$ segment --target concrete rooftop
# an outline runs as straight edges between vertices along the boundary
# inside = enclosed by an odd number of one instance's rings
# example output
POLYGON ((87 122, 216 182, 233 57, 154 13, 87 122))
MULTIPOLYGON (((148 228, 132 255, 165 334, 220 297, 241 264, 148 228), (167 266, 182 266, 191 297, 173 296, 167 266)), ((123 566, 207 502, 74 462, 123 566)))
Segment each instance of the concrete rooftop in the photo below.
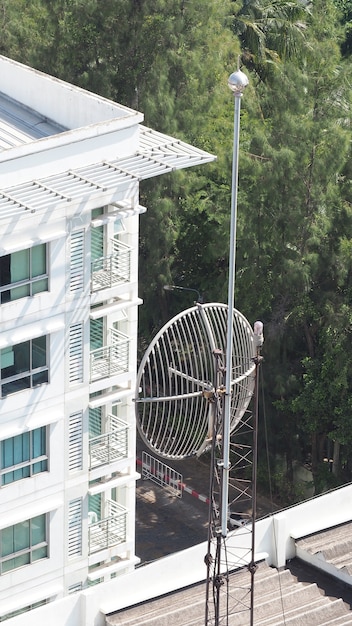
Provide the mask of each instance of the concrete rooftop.
POLYGON ((45 137, 63 132, 65 129, 32 110, 9 98, 0 93, 0 152, 45 137))
POLYGON ((1 93, 8 98, 25 106, 30 110, 34 111, 46 120, 52 120, 64 129, 71 130, 85 126, 120 119, 124 124, 129 117, 134 124, 137 116, 141 122, 143 116, 136 111, 98 95, 5 57, 0 55, 1 93))
MULTIPOLYGON (((327 626, 346 626, 352 622, 352 613, 349 606, 342 598, 328 595, 314 582, 301 582, 287 569, 280 572, 261 561, 254 577, 254 625, 259 626, 327 626)), ((206 589, 203 583, 140 605, 106 616, 106 626, 204 626, 206 589)), ((249 622, 249 571, 245 569, 230 575, 229 584, 229 625, 248 626, 249 622)), ((220 624, 226 624, 225 610, 227 605, 224 600, 220 605, 220 624)))
MULTIPOLYGON (((258 569, 254 575, 254 625, 259 626, 338 626, 352 624, 352 522, 348 521, 297 537, 292 539, 291 555, 281 568, 269 566, 265 557, 258 560, 258 569)), ((114 612, 106 613, 105 626, 201 626, 214 624, 214 607, 212 603, 212 580, 210 584, 209 620, 205 621, 206 585, 204 581, 150 599, 114 612)), ((228 583, 228 597, 226 597, 227 586, 226 579, 220 591, 220 623, 232 626, 247 626, 250 622, 250 598, 251 576, 246 566, 230 573, 228 583)), ((311 506, 319 504, 320 497, 309 502, 311 506)), ((191 565, 185 559, 185 568, 191 565)), ((306 517, 307 529, 310 516, 306 517)), ((170 577, 174 569, 170 567, 170 577)), ((310 524, 315 521, 311 517, 310 524)), ((194 568, 198 567, 195 560, 194 568)))
POLYGON ((348 522, 308 536, 296 540, 296 553, 299 558, 320 568, 327 572, 334 577, 337 577, 344 582, 352 586, 352 522, 348 522))

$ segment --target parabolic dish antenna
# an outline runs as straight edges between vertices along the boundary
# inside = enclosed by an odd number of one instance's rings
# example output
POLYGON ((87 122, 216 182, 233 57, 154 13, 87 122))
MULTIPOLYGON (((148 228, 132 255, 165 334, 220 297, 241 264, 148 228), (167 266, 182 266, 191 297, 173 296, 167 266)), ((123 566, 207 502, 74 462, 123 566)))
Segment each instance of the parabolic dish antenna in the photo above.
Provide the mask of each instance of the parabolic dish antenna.
MULTIPOLYGON (((219 379, 218 372, 218 361, 214 353, 225 355, 227 327, 227 305, 219 303, 208 303, 196 305, 182 312, 169 321, 157 334, 149 346, 141 362, 137 377, 136 412, 138 429, 145 443, 158 455, 171 459, 180 459, 193 455, 199 455, 208 447, 211 436, 211 408, 209 400, 219 379)), ((246 411, 253 394, 255 381, 255 366, 254 361, 255 351, 252 328, 244 316, 234 308, 231 392, 230 431, 233 432, 246 411)))

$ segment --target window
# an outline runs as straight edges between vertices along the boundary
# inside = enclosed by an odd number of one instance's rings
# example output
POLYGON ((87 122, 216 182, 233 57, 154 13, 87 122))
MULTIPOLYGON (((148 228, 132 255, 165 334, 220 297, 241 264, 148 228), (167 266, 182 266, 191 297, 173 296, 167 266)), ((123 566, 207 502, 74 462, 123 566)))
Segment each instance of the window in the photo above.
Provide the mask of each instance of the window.
POLYGON ((83 588, 83 584, 82 582, 78 582, 68 587, 68 595, 76 593, 82 590, 83 588))
POLYGON ((0 622, 3 622, 7 620, 22 614, 30 611, 46 604, 50 601, 46 599, 44 599, 44 600, 36 602, 16 610, 1 616, 0 618, 0 622))
MULTIPOLYGON (((92 261, 102 258, 104 255, 104 226, 100 225, 91 229, 91 257, 92 261)), ((92 212, 92 217, 93 219, 101 215, 101 209, 94 209, 92 212)))
POLYGON ((46 452, 47 445, 46 440, 46 427, 44 426, 33 430, 1 441, 0 454, 0 468, 1 486, 29 477, 48 470, 48 458, 46 452))
POLYGON ((47 244, 41 244, 30 248, 0 257, 0 300, 1 304, 28 296, 32 296, 39 292, 48 291, 47 254, 47 244))
POLYGON ((0 532, 0 565, 1 569, 0 574, 4 574, 10 571, 30 564, 36 561, 48 557, 48 552, 46 519, 46 515, 42 514, 33 518, 3 529, 0 532))
POLYGON ((89 524, 95 523, 102 519, 102 493, 91 495, 88 496, 88 514, 89 524))
POLYGON ((126 232, 126 227, 122 219, 116 219, 116 220, 114 223, 114 237, 118 238, 117 237, 117 235, 126 232))
POLYGON ((10 394, 26 389, 35 387, 48 382, 47 347, 47 337, 43 336, 1 349, 0 352, 1 397, 5 397, 10 394))

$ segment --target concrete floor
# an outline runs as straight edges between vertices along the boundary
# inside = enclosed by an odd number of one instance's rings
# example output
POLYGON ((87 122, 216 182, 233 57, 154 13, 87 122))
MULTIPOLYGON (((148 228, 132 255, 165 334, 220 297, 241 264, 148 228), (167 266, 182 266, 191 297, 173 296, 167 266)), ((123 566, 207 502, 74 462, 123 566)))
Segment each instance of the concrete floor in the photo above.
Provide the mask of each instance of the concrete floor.
MULTIPOLYGON (((136 554, 141 558, 142 563, 149 562, 171 553, 179 551, 207 540, 207 535, 209 508, 208 504, 183 491, 181 497, 177 497, 150 480, 141 479, 137 484, 136 517, 136 554)), ((197 487, 202 488, 199 481, 193 482, 194 485, 198 482, 197 487)), ((204 474, 207 468, 202 468, 204 474)), ((191 477, 187 476, 187 481, 191 477)))
MULTIPOLYGON (((209 496, 210 471, 207 457, 198 458, 193 457, 184 460, 167 462, 173 469, 182 474, 183 482, 188 489, 182 493, 182 498, 176 497, 150 480, 140 479, 137 483, 136 514, 136 553, 144 564, 171 553, 182 550, 207 540, 209 512, 209 505, 203 500, 209 496), (188 490, 192 490, 194 495, 189 494, 188 490), (196 494, 204 498, 199 499, 196 494)), ((257 496, 257 517, 261 517, 272 512, 272 504, 264 498, 257 496)), ((143 442, 138 442, 137 458, 142 459, 143 442)), ((137 465, 137 471, 142 469, 137 465)))

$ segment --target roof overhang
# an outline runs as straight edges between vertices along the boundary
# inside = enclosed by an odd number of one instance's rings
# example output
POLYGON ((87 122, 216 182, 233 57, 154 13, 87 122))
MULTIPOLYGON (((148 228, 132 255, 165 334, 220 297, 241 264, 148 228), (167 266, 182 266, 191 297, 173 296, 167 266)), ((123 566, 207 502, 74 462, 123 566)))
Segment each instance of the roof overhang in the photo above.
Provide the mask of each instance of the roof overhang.
POLYGON ((112 195, 129 184, 181 169, 204 164, 216 160, 215 156, 192 146, 184 142, 140 125, 139 148, 133 155, 94 163, 90 165, 65 171, 55 175, 41 178, 0 190, 0 218, 7 218, 18 217, 24 211, 36 212, 42 210, 53 209, 65 203, 74 203, 78 204, 97 198, 102 203, 111 201, 112 195))

